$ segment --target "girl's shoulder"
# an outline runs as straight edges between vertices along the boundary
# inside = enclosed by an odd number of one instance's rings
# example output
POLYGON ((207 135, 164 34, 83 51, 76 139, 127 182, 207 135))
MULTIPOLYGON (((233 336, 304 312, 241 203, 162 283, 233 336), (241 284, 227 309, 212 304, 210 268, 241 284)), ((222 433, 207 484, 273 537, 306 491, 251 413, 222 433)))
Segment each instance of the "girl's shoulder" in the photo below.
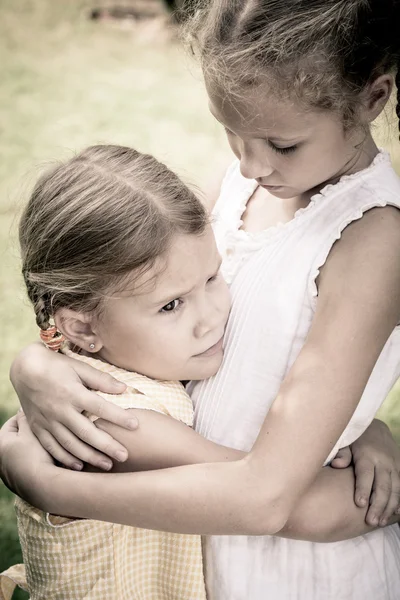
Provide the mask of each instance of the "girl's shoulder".
POLYGON ((400 207, 400 178, 393 167, 390 155, 385 151, 381 150, 368 167, 356 173, 344 176, 336 183, 327 185, 313 198, 313 202, 329 204, 336 204, 339 210, 344 208, 351 212, 365 212, 374 207, 390 205, 400 207))
POLYGON ((310 203, 306 208, 299 211, 302 222, 310 228, 321 240, 320 254, 329 251, 331 246, 341 238, 345 230, 352 224, 351 231, 361 231, 366 227, 370 233, 371 223, 380 218, 374 215, 376 211, 366 219, 367 214, 374 209, 392 208, 388 213, 392 214, 394 209, 400 209, 400 179, 393 167, 388 153, 380 150, 370 166, 356 173, 343 176, 336 184, 328 184, 317 194, 313 196, 310 203))
POLYGON ((346 273, 354 282, 360 284, 361 271, 357 266, 359 262, 365 262, 365 257, 369 256, 367 273, 375 268, 379 256, 387 264, 397 253, 400 240, 398 233, 400 226, 400 179, 392 166, 389 155, 385 152, 380 152, 368 168, 353 175, 345 176, 336 184, 325 188, 313 201, 317 204, 314 225, 319 231, 320 242, 311 267, 311 295, 315 298, 318 294, 317 283, 322 271, 330 271, 332 267, 333 257, 343 256, 343 267, 347 263, 346 273), (350 264, 353 264, 354 272, 350 275, 350 264), (350 259, 354 257, 354 264, 350 259))
POLYGON ((180 381, 162 381, 151 379, 144 375, 118 367, 99 359, 75 352, 66 344, 62 352, 71 358, 84 362, 102 372, 107 373, 127 386, 126 390, 122 394, 114 395, 101 392, 96 392, 109 401, 125 409, 132 408, 153 410, 177 419, 191 426, 193 421, 193 409, 191 400, 180 381))

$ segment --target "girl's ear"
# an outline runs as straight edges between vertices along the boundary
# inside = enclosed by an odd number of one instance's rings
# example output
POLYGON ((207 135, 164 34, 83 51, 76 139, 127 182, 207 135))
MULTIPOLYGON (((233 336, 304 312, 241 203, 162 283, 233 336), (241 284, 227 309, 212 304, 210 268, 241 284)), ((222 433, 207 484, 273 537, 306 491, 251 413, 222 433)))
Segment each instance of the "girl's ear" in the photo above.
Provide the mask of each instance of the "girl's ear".
POLYGON ((394 85, 394 81, 393 76, 389 74, 385 74, 378 77, 368 86, 365 92, 366 94, 364 109, 365 113, 365 119, 370 123, 376 119, 382 111, 390 98, 394 85))
POLYGON ((99 352, 103 345, 99 335, 95 333, 92 327, 93 317, 87 313, 82 313, 66 308, 61 308, 56 313, 54 317, 55 324, 58 330, 62 332, 66 339, 88 352, 93 353, 99 352))

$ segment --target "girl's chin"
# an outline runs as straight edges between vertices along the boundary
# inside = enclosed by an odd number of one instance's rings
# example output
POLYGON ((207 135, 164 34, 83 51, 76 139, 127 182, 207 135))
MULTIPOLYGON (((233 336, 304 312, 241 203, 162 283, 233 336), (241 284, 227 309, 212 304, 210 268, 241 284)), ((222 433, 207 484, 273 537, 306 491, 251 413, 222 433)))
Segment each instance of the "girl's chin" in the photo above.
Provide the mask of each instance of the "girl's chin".
POLYGON ((203 365, 196 366, 191 374, 190 380, 194 381, 207 379, 215 375, 218 371, 222 363, 223 357, 223 351, 221 348, 221 351, 214 355, 206 358, 202 358, 203 365))

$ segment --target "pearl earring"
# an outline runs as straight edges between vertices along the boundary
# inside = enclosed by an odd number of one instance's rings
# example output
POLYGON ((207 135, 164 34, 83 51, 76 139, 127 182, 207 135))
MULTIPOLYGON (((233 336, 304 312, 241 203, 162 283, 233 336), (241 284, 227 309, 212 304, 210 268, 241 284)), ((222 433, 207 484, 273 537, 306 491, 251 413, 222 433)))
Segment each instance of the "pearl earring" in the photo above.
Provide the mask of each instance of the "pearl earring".
POLYGON ((92 351, 95 347, 95 344, 94 343, 90 343, 89 347, 92 351))

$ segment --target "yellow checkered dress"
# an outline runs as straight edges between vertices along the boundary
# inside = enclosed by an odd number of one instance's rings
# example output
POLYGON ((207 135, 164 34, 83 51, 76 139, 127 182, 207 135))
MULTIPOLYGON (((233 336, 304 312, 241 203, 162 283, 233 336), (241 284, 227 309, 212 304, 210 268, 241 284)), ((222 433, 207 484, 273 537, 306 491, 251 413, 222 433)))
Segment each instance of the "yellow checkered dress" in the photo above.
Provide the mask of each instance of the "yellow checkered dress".
MULTIPOLYGON (((23 554, 26 576, 26 584, 21 564, 12 567, 2 575, 0 583, 0 600, 11 598, 14 582, 29 590, 31 600, 200 600, 206 599, 203 573, 201 542, 200 536, 176 534, 142 529, 91 520, 68 519, 47 514, 17 498, 16 505, 19 533, 23 554)), ((116 396, 100 393, 104 397, 125 408, 142 408, 158 411, 192 426, 193 410, 191 401, 180 382, 159 382, 135 373, 125 371, 98 360, 74 354, 65 349, 66 353, 110 374, 127 385, 125 394, 116 396)))

